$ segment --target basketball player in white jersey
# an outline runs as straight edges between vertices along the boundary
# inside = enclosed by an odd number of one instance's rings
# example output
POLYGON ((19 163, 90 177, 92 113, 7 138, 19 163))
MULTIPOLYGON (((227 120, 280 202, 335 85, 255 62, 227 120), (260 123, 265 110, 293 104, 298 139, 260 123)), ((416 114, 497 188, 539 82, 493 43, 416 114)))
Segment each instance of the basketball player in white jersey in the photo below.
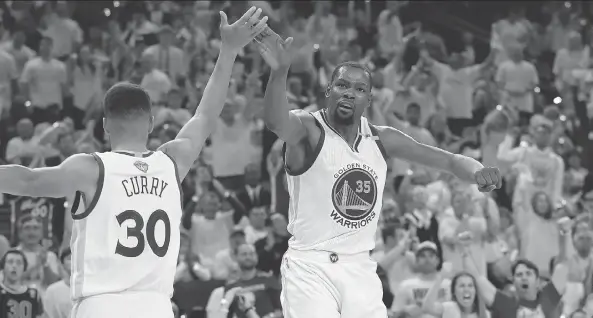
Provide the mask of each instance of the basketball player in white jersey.
POLYGON ((239 51, 266 27, 267 17, 260 19, 261 10, 252 7, 235 24, 229 25, 225 14, 221 12, 221 34, 222 42, 217 62, 195 115, 181 130, 175 140, 165 144, 155 152, 148 152, 146 147, 149 134, 152 130, 151 101, 146 91, 135 85, 124 83, 117 84, 108 90, 104 99, 104 128, 109 136, 112 152, 73 155, 57 167, 34 169, 16 165, 0 166, 0 192, 35 197, 71 197, 73 193, 79 193, 78 198, 86 209, 73 215, 72 237, 71 242, 72 262, 71 292, 75 303, 72 314, 73 318, 124 318, 137 317, 172 318, 173 314, 170 300, 180 244, 180 224, 182 212, 180 183, 187 174, 212 130, 226 98, 233 64, 239 51))
POLYGON ((272 50, 280 65, 271 72, 265 96, 265 123, 285 144, 284 158, 290 196, 289 221, 288 229, 292 236, 281 267, 283 288, 282 296, 284 318, 385 318, 387 313, 382 301, 382 287, 376 272, 376 264, 368 255, 375 245, 375 239, 387 169, 386 157, 397 157, 454 174, 459 179, 477 184, 481 191, 490 191, 500 186, 501 178, 497 168, 486 168, 473 159, 421 144, 396 129, 372 126, 362 114, 371 103, 371 73, 365 66, 351 62, 341 64, 336 67, 325 92, 327 108, 313 113, 300 110, 291 111, 286 97, 286 81, 291 60, 298 48, 292 47, 291 37, 272 50))

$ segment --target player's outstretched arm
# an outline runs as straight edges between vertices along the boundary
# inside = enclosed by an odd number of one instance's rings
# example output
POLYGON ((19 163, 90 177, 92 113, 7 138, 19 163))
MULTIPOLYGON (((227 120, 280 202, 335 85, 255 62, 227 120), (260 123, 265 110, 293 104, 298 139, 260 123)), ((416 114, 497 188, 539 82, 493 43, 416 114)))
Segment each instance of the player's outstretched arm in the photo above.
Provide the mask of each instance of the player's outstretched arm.
POLYGON ((487 192, 501 187, 502 180, 498 168, 486 168, 479 162, 469 157, 448 152, 439 148, 420 143, 409 136, 396 129, 389 127, 377 127, 380 139, 384 146, 388 156, 398 157, 407 161, 417 163, 452 174, 461 180, 467 182, 477 184, 480 191, 487 192))
POLYGON ((224 12, 220 12, 221 19, 220 30, 222 42, 218 58, 212 74, 204 90, 204 94, 194 115, 190 120, 180 131, 176 139, 163 145, 160 149, 172 157, 177 164, 180 180, 184 178, 197 158, 206 140, 212 132, 224 105, 228 90, 233 65, 238 52, 258 34, 264 30, 266 26, 267 17, 260 18, 261 10, 252 7, 237 21, 231 25, 228 24, 227 18, 224 12))
POLYGON ((42 197, 60 198, 70 196, 77 191, 81 191, 84 193, 91 193, 93 190, 89 188, 96 184, 99 177, 99 168, 97 163, 91 155, 83 154, 77 154, 68 158, 60 165, 56 167, 40 168, 33 169, 19 165, 10 165, 0 166, 0 193, 10 194, 19 196, 42 197))
POLYGON ((278 67, 272 69, 265 92, 264 101, 264 119, 266 126, 278 136, 278 138, 291 145, 295 145, 301 141, 307 134, 307 130, 298 113, 304 111, 299 111, 291 112, 287 97, 287 78, 291 62, 298 49, 293 46, 293 39, 289 38, 282 42, 280 40, 276 42, 276 46, 271 52, 278 62, 278 67))

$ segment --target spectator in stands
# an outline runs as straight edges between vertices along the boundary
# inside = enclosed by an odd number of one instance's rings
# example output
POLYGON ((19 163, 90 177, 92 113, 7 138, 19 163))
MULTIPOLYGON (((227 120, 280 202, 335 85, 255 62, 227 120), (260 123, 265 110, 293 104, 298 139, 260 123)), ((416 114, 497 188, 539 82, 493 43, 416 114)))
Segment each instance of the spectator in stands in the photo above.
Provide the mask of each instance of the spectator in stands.
POLYGON ((246 242, 250 244, 254 244, 259 240, 266 237, 268 234, 268 230, 266 227, 266 222, 268 219, 268 214, 269 206, 254 206, 248 213, 249 224, 245 226, 244 230, 246 238, 246 242))
POLYGON ((66 66, 59 60, 52 58, 51 51, 53 45, 53 41, 50 37, 45 37, 40 41, 39 57, 31 59, 26 63, 20 78, 21 91, 31 104, 31 119, 35 125, 42 122, 54 123, 60 119, 60 111, 62 110, 64 94, 69 92, 66 66))
POLYGON ((464 315, 471 315, 475 317, 482 318, 487 318, 486 309, 477 294, 477 288, 475 278, 466 272, 459 272, 453 266, 449 263, 444 263, 443 268, 438 275, 439 279, 435 282, 426 295, 422 307, 423 311, 437 317, 446 317, 453 316, 460 317, 464 315), (437 301, 442 284, 445 279, 451 279, 450 291, 451 301, 441 302, 437 301))
MULTIPOLYGON (((513 266, 513 282, 516 294, 512 296, 497 290, 487 278, 479 273, 472 260, 471 253, 467 249, 464 255, 464 266, 476 279, 478 293, 487 306, 495 317, 511 317, 546 316, 555 315, 561 300, 561 296, 565 291, 568 274, 568 269, 565 264, 566 260, 563 248, 550 282, 541 285, 538 266, 527 260, 518 260, 513 266)), ((571 224, 568 218, 563 218, 557 222, 565 247, 570 242, 568 234, 571 224)), ((471 239, 471 233, 462 233, 459 238, 464 242, 469 243, 471 239)))
POLYGON ((19 243, 17 248, 23 252, 27 259, 28 267, 23 277, 26 284, 30 286, 34 286, 39 289, 43 290, 56 281, 60 280, 60 269, 59 260, 56 254, 41 245, 42 234, 42 223, 40 219, 27 214, 18 221, 18 225, 19 243))
POLYGON ((443 261, 452 263, 455 269, 459 269, 463 267, 462 258, 462 252, 465 247, 460 245, 458 239, 458 234, 463 232, 470 231, 473 235, 474 241, 471 247, 475 262, 482 274, 486 273, 486 262, 483 249, 487 225, 482 211, 475 203, 469 194, 464 192, 453 192, 451 199, 451 207, 444 211, 439 226, 439 239, 442 244, 443 250, 443 261))
POLYGON ((174 125, 178 127, 181 127, 190 120, 191 116, 190 112, 185 108, 183 108, 183 93, 177 88, 173 87, 167 94, 166 102, 160 107, 154 107, 153 112, 155 117, 154 122, 154 128, 158 129, 167 124, 174 125))
POLYGON ((246 313, 238 310, 239 297, 244 297, 254 304, 254 309, 260 317, 281 317, 280 293, 281 287, 277 279, 268 274, 260 272, 255 268, 258 262, 255 247, 249 244, 244 244, 238 247, 237 260, 241 271, 239 278, 228 283, 223 287, 218 288, 213 291, 207 305, 208 318, 225 317, 229 314, 244 318, 246 313), (237 286, 241 288, 238 292, 235 290, 236 296, 228 300, 226 294, 234 290, 237 286))
POLYGON ((236 279, 240 272, 239 266, 236 259, 239 247, 246 243, 246 233, 242 230, 235 230, 230 234, 229 241, 229 248, 221 250, 216 254, 214 261, 214 265, 212 266, 213 278, 226 281, 236 279))
POLYGON ((26 36, 24 31, 20 29, 14 30, 10 41, 3 43, 0 45, 7 53, 11 54, 14 59, 16 67, 17 74, 21 74, 24 68, 25 64, 36 56, 36 52, 29 47, 25 45, 26 41, 26 36))
POLYGON ((287 222, 285 216, 279 213, 273 213, 269 218, 269 224, 266 237, 264 237, 255 242, 255 246, 258 254, 259 261, 257 266, 259 270, 270 273, 276 276, 280 276, 280 269, 283 257, 288 248, 288 240, 290 239, 290 235, 287 229, 287 222))
POLYGON ((145 89, 150 97, 153 104, 156 105, 161 105, 166 99, 168 93, 174 84, 168 76, 167 74, 156 68, 157 61, 153 55, 143 53, 141 57, 140 68, 139 66, 138 73, 140 76, 140 86, 145 89))
POLYGON ((83 41, 83 33, 76 21, 70 19, 70 9, 66 1, 57 1, 55 4, 55 10, 48 5, 49 13, 42 18, 46 28, 42 33, 51 39, 53 44, 51 51, 52 56, 62 61, 66 61, 70 56, 73 53, 77 51, 78 47, 83 41))
POLYGON ((62 264, 62 280, 55 282, 48 287, 43 296, 43 305, 47 318, 66 318, 70 317, 73 305, 70 294, 71 255, 71 250, 68 248, 63 250, 60 256, 60 260, 62 264))
POLYGON ((144 51, 143 55, 150 55, 156 63, 156 68, 165 73, 172 82, 175 87, 177 83, 183 83, 186 72, 185 58, 183 50, 173 45, 175 38, 174 30, 169 25, 164 25, 159 32, 159 44, 153 45, 149 47, 144 51))
MULTIPOLYGON (((396 288, 395 301, 391 309, 396 316, 404 314, 410 317, 419 317, 422 312, 422 304, 429 290, 438 278, 438 266, 440 262, 437 247, 434 243, 427 241, 417 245, 416 256, 416 275, 403 281, 396 288)), ((450 285, 450 281, 446 280, 442 282, 441 289, 438 293, 439 297, 435 300, 441 302, 450 299, 448 290, 450 285)))
POLYGON ((255 207, 267 206, 267 205, 271 204, 271 198, 270 191, 264 187, 261 181, 261 165, 255 164, 249 164, 245 169, 245 186, 239 189, 237 193, 237 197, 244 207, 249 210, 255 207))
POLYGON ((19 74, 17 70, 17 66, 15 60, 11 54, 5 51, 0 51, 0 117, 2 117, 2 114, 7 112, 10 110, 12 103, 12 99, 15 94, 18 93, 17 81, 19 74))
POLYGON ((394 289, 398 287, 401 283, 412 275, 415 264, 415 255, 410 251, 412 242, 412 238, 410 236, 410 232, 405 231, 401 224, 388 224, 381 230, 383 243, 382 250, 375 250, 372 254, 372 258, 377 261, 378 265, 386 272, 388 278, 389 286, 394 289))
POLYGON ((518 164, 519 174, 518 187, 524 184, 531 184, 549 195, 554 205, 562 198, 562 191, 564 176, 564 163, 562 159, 550 149, 551 141, 551 134, 553 127, 553 123, 541 115, 536 115, 531 119, 530 128, 530 134, 533 138, 533 145, 526 147, 520 147, 512 148, 515 137, 512 131, 499 146, 497 155, 498 159, 506 163, 518 164))
POLYGON ((501 103, 513 109, 519 113, 520 120, 519 124, 523 125, 527 124, 534 111, 534 105, 533 92, 539 83, 539 79, 536 67, 530 62, 525 60, 523 56, 523 48, 518 46, 512 46, 507 48, 507 52, 509 59, 501 63, 498 68, 496 75, 496 80, 501 90, 501 103))

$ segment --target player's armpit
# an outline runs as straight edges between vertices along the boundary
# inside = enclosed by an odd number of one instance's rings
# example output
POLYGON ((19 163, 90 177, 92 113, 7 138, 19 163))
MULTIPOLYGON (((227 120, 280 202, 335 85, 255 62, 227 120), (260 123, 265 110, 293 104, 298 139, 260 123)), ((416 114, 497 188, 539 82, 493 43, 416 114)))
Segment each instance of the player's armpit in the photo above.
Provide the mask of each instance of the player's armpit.
POLYGON ((216 123, 216 118, 209 119, 200 114, 195 114, 190 120, 182 129, 175 139, 162 145, 159 149, 171 157, 176 162, 180 180, 183 180, 197 159, 204 145, 206 140, 212 132, 216 123))
POLYGON ((77 191, 86 191, 90 184, 95 184, 99 174, 99 168, 96 162, 91 155, 79 154, 68 158, 60 165, 56 167, 40 168, 33 169, 18 165, 10 165, 0 166, 0 193, 4 193, 21 196, 42 197, 60 198, 68 196, 77 191))
POLYGON ((307 121, 311 121, 312 117, 307 111, 301 110, 288 111, 288 116, 287 120, 272 120, 266 121, 267 127, 278 136, 278 138, 290 145, 296 145, 306 137, 308 132, 307 121))

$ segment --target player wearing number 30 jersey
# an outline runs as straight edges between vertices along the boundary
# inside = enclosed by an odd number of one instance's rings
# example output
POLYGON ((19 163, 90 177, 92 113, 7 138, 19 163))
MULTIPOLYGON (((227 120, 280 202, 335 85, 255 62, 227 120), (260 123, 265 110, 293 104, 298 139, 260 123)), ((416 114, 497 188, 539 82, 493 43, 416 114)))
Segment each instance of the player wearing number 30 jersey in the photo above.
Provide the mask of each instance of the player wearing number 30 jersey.
POLYGON ((72 318, 130 318, 135 317, 173 318, 170 300, 173 290, 173 281, 180 246, 181 196, 180 182, 191 168, 207 138, 213 130, 226 98, 234 61, 239 51, 266 27, 267 16, 260 19, 261 10, 252 7, 237 21, 229 26, 225 13, 221 12, 220 32, 222 40, 218 59, 195 114, 181 130, 175 139, 163 145, 155 153, 146 151, 148 136, 152 130, 151 100, 146 92, 136 84, 120 83, 110 88, 104 98, 104 127, 110 141, 112 152, 93 154, 79 154, 69 157, 59 167, 32 169, 17 165, 0 166, 0 193, 38 197, 73 198, 72 253, 71 292, 75 301, 72 318))

